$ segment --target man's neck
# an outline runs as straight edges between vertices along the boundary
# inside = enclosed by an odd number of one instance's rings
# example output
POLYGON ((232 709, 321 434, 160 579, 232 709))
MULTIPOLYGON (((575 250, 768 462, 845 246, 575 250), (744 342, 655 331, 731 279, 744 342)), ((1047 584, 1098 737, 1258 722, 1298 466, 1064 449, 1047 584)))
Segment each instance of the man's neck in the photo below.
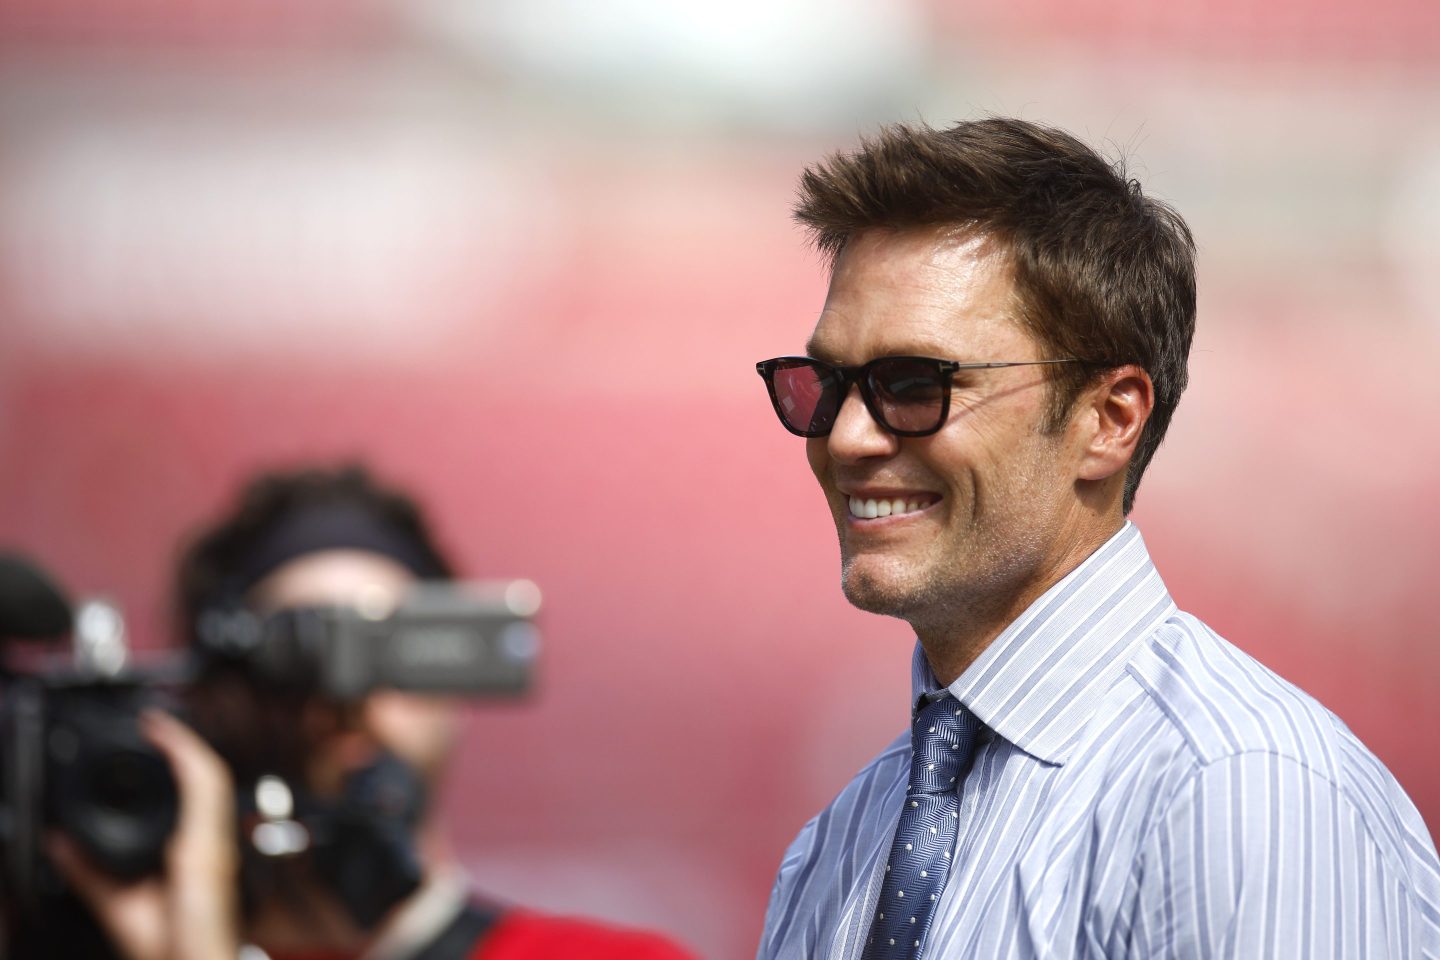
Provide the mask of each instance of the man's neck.
POLYGON ((1072 538, 1041 565, 1036 574, 1014 589, 954 597, 941 608, 927 612, 927 616, 910 620, 939 685, 947 687, 962 675, 1002 632, 1047 591, 1079 566, 1124 526, 1123 516, 1111 524, 1095 528, 1086 535, 1072 538))

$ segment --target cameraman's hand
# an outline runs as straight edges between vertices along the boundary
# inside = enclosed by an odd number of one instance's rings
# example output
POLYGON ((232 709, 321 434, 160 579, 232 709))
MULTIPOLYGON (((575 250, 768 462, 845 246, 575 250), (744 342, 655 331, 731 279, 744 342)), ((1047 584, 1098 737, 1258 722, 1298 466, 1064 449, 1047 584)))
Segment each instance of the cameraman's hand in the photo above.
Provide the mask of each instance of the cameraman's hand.
POLYGON ((199 736, 177 720, 157 711, 147 711, 140 719, 142 731, 168 759, 178 785, 179 809, 176 828, 166 847, 164 875, 124 884, 92 867, 68 838, 51 836, 48 849, 58 869, 96 915, 117 949, 131 960, 234 960, 238 953, 238 855, 233 784, 224 762, 199 736))

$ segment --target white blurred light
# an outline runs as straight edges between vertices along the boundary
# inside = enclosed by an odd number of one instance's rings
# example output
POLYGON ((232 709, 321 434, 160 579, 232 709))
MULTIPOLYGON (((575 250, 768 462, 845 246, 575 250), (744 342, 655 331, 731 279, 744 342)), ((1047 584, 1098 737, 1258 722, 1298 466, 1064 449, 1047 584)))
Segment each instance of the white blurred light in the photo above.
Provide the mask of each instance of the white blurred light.
POLYGON ((123 670, 128 656, 125 621, 118 607, 107 600, 93 599, 81 604, 75 614, 74 633, 74 654, 77 668, 85 672, 105 676, 116 676, 123 670))
POLYGON ((577 101, 606 113, 629 112, 660 123, 784 125, 787 130, 807 130, 855 121, 857 109, 879 112, 912 105, 928 50, 924 10, 914 0, 729 0, 723 3, 678 3, 667 0, 499 0, 481 5, 465 0, 430 0, 400 6, 438 39, 461 46, 482 62, 497 64, 522 79, 563 86, 577 101))
POLYGON ((1397 269, 1398 281, 1418 312, 1440 333, 1440 131, 1436 131, 1430 142, 1414 146, 1405 153, 1412 160, 1397 179, 1390 207, 1385 239, 1389 254, 1397 269))
POLYGON ((529 255, 525 236, 546 220, 532 199, 547 192, 444 126, 401 117, 316 117, 304 124, 244 115, 199 118, 182 113, 106 118, 102 100, 94 114, 78 114, 11 145, 5 182, 0 185, 0 253, 14 282, 8 296, 35 335, 73 353, 204 354, 316 352, 393 361, 426 356, 462 321, 468 332, 514 282, 517 261, 529 255))
POLYGON ((291 856, 305 851, 310 845, 310 836, 304 826, 295 821, 264 822, 257 825, 252 832, 251 838, 254 848, 263 855, 272 857, 291 856))
POLYGON ((273 775, 263 775, 257 781, 255 791, 255 803, 257 809, 264 818, 272 820, 281 820, 291 818, 294 806, 292 793, 283 779, 273 775))
POLYGON ((507 608, 514 614, 523 617, 533 616, 541 608, 542 596, 539 586, 532 581, 525 579, 517 579, 506 584, 504 597, 507 608))

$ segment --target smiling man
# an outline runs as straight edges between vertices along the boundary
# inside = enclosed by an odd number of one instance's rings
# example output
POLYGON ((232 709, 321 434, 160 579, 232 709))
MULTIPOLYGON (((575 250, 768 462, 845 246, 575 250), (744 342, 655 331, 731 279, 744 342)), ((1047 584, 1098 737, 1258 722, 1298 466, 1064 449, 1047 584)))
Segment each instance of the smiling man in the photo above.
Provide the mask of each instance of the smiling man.
POLYGON ((806 440, 808 460, 836 521, 845 596, 859 608, 904 619, 916 630, 910 730, 876 758, 800 834, 781 863, 759 952, 760 960, 1069 957, 1440 957, 1440 865, 1424 823, 1391 775, 1334 715, 1175 606, 1127 513, 1184 388, 1195 315, 1194 244, 1182 219, 1070 135, 1020 121, 994 118, 944 129, 898 126, 805 172, 796 214, 833 262, 828 296, 805 353, 758 364, 781 424, 806 440))

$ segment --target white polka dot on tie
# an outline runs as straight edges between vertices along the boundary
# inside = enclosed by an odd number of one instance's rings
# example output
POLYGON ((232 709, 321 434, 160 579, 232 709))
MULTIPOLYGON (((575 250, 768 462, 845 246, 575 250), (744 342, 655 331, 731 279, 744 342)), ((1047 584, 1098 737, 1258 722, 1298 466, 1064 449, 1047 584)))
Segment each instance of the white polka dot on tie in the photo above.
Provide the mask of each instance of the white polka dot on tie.
POLYGON ((935 901, 938 897, 934 894, 932 894, 928 897, 931 901, 935 901))
POLYGON ((892 937, 889 941, 889 945, 895 945, 895 941, 892 937))
POLYGON ((954 715, 958 717, 962 716, 963 710, 957 710, 954 715))
POLYGON ((958 749, 958 743, 953 743, 950 745, 950 749, 954 750, 958 749))
POLYGON ((914 801, 912 800, 909 805, 913 808, 918 808, 918 801, 914 801))
POLYGON ((958 820, 958 811, 952 811, 952 818, 957 818, 958 820))
POLYGON ((917 922, 916 917, 913 916, 909 918, 909 923, 914 924, 917 922))
POLYGON ((951 855, 950 851, 946 850, 944 853, 945 858, 950 859, 951 855))
POLYGON ((928 872, 924 870, 920 871, 920 875, 923 879, 928 877, 928 872))
POLYGON ((885 916, 883 912, 882 912, 880 913, 879 914, 879 919, 884 921, 885 917, 885 916))
POLYGON ((887 873, 890 872, 891 868, 890 865, 887 864, 885 869, 887 873))
POLYGON ((930 831, 933 835, 938 833, 938 829, 935 827, 929 827, 930 831))
POLYGON ((953 776, 949 779, 951 783, 955 783, 957 779, 957 777, 953 776))
POLYGON ((936 766, 936 764, 932 763, 928 765, 927 769, 931 771, 935 770, 936 766))
POLYGON ((933 726, 929 728, 928 732, 931 733, 935 733, 937 729, 933 726))
POLYGON ((911 843, 907 843, 906 846, 906 851, 913 850, 913 844, 911 843))
POLYGON ((921 941, 917 940, 913 942, 915 947, 919 947, 921 941))
POLYGON ((903 898, 905 895, 903 890, 899 890, 898 892, 897 890, 897 898, 903 898))

